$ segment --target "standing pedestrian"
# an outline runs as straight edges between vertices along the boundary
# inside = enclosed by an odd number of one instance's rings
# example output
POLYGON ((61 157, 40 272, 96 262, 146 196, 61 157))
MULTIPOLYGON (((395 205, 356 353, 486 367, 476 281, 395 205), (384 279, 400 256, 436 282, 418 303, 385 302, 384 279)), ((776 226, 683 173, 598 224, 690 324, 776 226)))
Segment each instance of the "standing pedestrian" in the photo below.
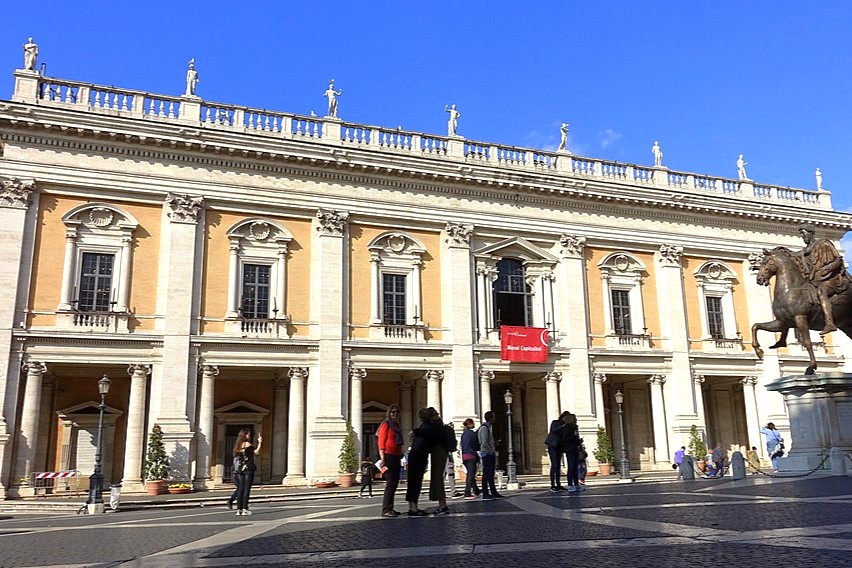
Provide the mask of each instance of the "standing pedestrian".
POLYGON ((766 427, 760 429, 761 434, 766 435, 766 446, 767 454, 770 458, 774 472, 777 471, 779 467, 779 457, 783 456, 783 448, 784 450, 783 439, 780 433, 772 422, 768 422, 766 427), (780 456, 778 450, 781 450, 780 456))
POLYGON ((675 452, 674 457, 674 462, 673 466, 678 472, 676 479, 680 479, 683 477, 682 464, 684 456, 686 451, 686 447, 682 446, 679 450, 675 452))
POLYGON ((747 453, 747 461, 752 474, 755 475, 760 472, 760 459, 757 452, 757 448, 753 445, 747 453))
POLYGON ((579 447, 583 440, 579 436, 576 414, 570 413, 566 418, 566 425, 563 429, 563 448, 566 458, 567 479, 568 485, 568 492, 571 493, 584 490, 579 481, 579 447))
POLYGON ((716 470, 716 477, 723 477, 724 473, 724 466, 727 460, 727 453, 722 447, 721 443, 717 443, 712 452, 712 458, 713 464, 716 470))
POLYGON ((566 419, 570 413, 565 410, 559 417, 551 422, 548 435, 545 440, 550 462, 550 492, 557 492, 567 489, 561 483, 561 468, 563 452, 563 431, 566 425, 566 419))
POLYGON ((585 445, 581 443, 579 448, 578 471, 578 479, 581 487, 585 488, 585 482, 588 469, 588 461, 587 463, 588 454, 585 445))
POLYGON ((496 446, 493 434, 493 424, 495 419, 495 415, 493 411, 487 411, 484 416, 484 421, 478 430, 478 439, 480 446, 479 454, 483 464, 482 495, 483 500, 491 500, 504 497, 497 492, 495 484, 496 452, 496 446))
POLYGON ((248 504, 256 470, 255 456, 259 454, 262 443, 262 435, 257 436, 257 448, 251 444, 251 430, 242 428, 239 433, 233 449, 235 475, 239 478, 237 482, 238 492, 237 499, 238 515, 251 515, 248 504))
POLYGON ((468 417, 463 424, 465 429, 461 437, 461 445, 462 459, 466 472, 466 478, 464 496, 465 500, 474 500, 481 492, 476 483, 476 478, 477 464, 479 460, 478 452, 480 448, 477 433, 474 429, 474 420, 468 417))
POLYGON ((375 465, 369 460, 363 460, 360 467, 361 479, 361 486, 359 492, 359 497, 364 497, 364 492, 366 488, 368 491, 369 497, 373 497, 372 489, 373 483, 373 477, 375 469, 375 465))
POLYGON ((435 442, 432 447, 430 454, 431 469, 430 474, 429 499, 438 502, 438 508, 432 512, 437 515, 445 515, 451 513, 447 505, 444 478, 448 462, 451 458, 451 453, 457 449, 457 443, 454 430, 451 424, 444 425, 440 416, 435 410, 429 422, 434 431, 435 442))
MULTIPOLYGON (((433 423, 433 417, 437 415, 437 411, 433 407, 419 409, 418 416, 421 422, 412 432, 412 440, 407 459, 408 467, 408 479, 406 491, 406 500, 409 506, 408 517, 428 516, 427 512, 420 509, 418 505, 424 477, 432 447, 437 443, 436 434, 436 429, 433 423)), ((438 474, 443 486, 442 467, 438 474)), ((437 429, 438 434, 442 435, 441 429, 437 429)))
POLYGON ((377 432, 380 463, 382 468, 386 467, 385 476, 386 483, 383 496, 382 510, 381 517, 395 517, 401 514, 394 510, 394 497, 400 480, 401 462, 403 451, 403 438, 400 431, 399 420, 400 408, 396 405, 391 405, 387 411, 386 418, 379 427, 377 432))

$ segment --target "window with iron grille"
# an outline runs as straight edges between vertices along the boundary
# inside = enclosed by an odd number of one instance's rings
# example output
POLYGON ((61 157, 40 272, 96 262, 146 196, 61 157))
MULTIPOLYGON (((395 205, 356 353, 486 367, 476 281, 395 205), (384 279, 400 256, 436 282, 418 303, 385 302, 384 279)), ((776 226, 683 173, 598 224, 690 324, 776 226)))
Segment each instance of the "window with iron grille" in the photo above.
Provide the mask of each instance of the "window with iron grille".
POLYGON ((711 337, 715 339, 725 339, 724 318, 722 307, 722 298, 718 297, 709 296, 705 298, 708 322, 708 330, 711 337))
POLYGON ((79 311, 109 311, 111 307, 114 254, 82 253, 82 260, 77 307, 79 311))
POLYGON ((630 306, 629 291, 625 290, 611 290, 613 329, 616 335, 629 335, 633 333, 630 311, 630 306))
POLYGON ((494 320, 498 325, 531 326, 533 321, 532 312, 532 300, 530 286, 526 283, 524 266, 520 261, 513 259, 502 259, 497 264, 498 275, 493 285, 495 314, 494 320))
POLYGON ((406 318, 406 275, 383 273, 382 278, 383 310, 383 323, 387 325, 404 325, 407 323, 406 318))
POLYGON ((269 318, 270 290, 270 266, 266 265, 243 264, 242 317, 248 319, 262 319, 269 318))

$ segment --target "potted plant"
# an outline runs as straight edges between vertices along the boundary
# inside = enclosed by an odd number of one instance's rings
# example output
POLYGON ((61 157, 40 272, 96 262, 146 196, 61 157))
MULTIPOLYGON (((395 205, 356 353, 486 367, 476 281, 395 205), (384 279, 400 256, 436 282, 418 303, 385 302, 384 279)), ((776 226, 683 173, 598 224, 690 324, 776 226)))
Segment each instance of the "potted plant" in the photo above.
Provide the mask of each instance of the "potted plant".
POLYGON ((333 479, 327 478, 319 478, 314 481, 314 486, 321 489, 337 487, 337 483, 333 479))
POLYGON ((168 494, 186 494, 191 492, 192 488, 191 484, 187 483, 170 483, 168 486, 168 494))
POLYGON ((597 432, 597 439, 596 444, 597 446, 593 452, 593 456, 598 462, 601 475, 611 475, 612 464, 615 460, 614 450, 611 441, 604 428, 599 425, 597 432))
POLYGON ((169 475, 169 461, 163 441, 163 434, 159 425, 155 423, 149 437, 147 450, 142 474, 145 481, 147 493, 150 495, 156 495, 164 492, 164 484, 169 475))
POLYGON ((689 435, 688 454, 693 457, 696 461, 700 461, 704 460, 707 453, 707 449, 699 432, 697 425, 693 424, 691 427, 689 435))
POLYGON ((355 474, 357 470, 357 453, 355 445, 355 433, 350 423, 346 423, 347 432, 342 444, 339 456, 339 470, 340 474, 339 483, 341 487, 351 487, 355 482, 355 474))

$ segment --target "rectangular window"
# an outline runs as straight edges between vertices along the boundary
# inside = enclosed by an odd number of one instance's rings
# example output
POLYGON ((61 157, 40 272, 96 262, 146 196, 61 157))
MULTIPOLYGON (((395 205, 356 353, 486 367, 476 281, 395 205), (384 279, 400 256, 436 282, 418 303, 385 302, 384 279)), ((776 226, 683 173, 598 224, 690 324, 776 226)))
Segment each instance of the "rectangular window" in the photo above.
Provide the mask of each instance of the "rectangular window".
POLYGON ((708 330, 711 337, 715 339, 725 339, 724 320, 722 309, 722 299, 719 297, 706 297, 706 306, 708 322, 708 330))
POLYGON ((112 283, 114 260, 114 254, 83 253, 77 308, 81 311, 110 311, 113 293, 112 288, 112 283))
POLYGON ((388 274, 384 273, 382 277, 383 305, 383 323, 387 325, 406 325, 406 276, 397 274, 388 274))
POLYGON ((262 265, 244 264, 243 270, 242 308, 241 314, 244 319, 264 319, 269 318, 270 290, 270 266, 262 265))
POLYGON ((629 335, 633 333, 630 311, 629 291, 625 290, 611 290, 612 310, 613 328, 616 335, 629 335))

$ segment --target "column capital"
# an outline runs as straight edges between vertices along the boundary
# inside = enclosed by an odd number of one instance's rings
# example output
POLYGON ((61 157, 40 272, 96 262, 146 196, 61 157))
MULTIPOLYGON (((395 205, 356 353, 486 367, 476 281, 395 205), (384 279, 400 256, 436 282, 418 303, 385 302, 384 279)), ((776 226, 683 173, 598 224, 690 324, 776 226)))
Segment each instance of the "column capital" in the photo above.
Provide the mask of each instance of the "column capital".
POLYGON ((493 371, 480 368, 478 374, 480 382, 491 382, 495 378, 495 374, 493 371))
POLYGON ((471 224, 453 223, 451 222, 446 224, 445 229, 447 236, 446 242, 448 243, 450 247, 470 247, 470 240, 475 226, 471 224))
POLYGON ((666 381, 666 375, 657 374, 651 376, 647 381, 648 384, 662 386, 666 381))
POLYGON ((433 382, 439 382, 443 380, 444 376, 444 370, 429 370, 424 374, 424 378, 428 381, 433 382))
POLYGON ((21 368, 23 372, 30 374, 43 374, 47 373, 48 369, 46 363, 40 361, 32 360, 28 360, 23 362, 22 363, 21 368))
POLYGON ((693 372, 692 376, 693 380, 694 383, 699 384, 703 384, 706 380, 704 376, 696 372, 693 372))
POLYGON ((662 244, 659 249, 660 255, 660 261, 663 266, 681 266, 681 260, 683 251, 683 247, 674 245, 662 244))
POLYGON ((605 373, 597 373, 597 372, 593 374, 593 379, 596 384, 600 384, 601 385, 607 382, 608 379, 605 373))
POLYGON ((291 380, 304 380, 308 377, 309 373, 308 368, 292 367, 288 372, 288 376, 291 380))
POLYGON ((749 376, 744 378, 740 381, 742 385, 754 387, 758 382, 758 377, 756 376, 749 376))
POLYGON ((332 210, 328 210, 318 209, 316 216, 319 224, 316 229, 322 236, 333 236, 342 237, 348 224, 349 214, 348 212, 332 210))
POLYGON ((581 258, 583 257, 586 240, 586 236, 572 235, 563 232, 559 241, 562 248, 562 256, 568 258, 581 258))
POLYGON ((35 190, 35 180, 23 180, 16 178, 10 178, 12 179, 0 180, 0 207, 9 208, 26 209, 30 202, 31 193, 35 190))
POLYGON ((413 381, 407 380, 403 380, 400 384, 400 388, 404 391, 410 391, 413 389, 414 385, 413 381))
POLYGON ((365 379, 367 375, 367 371, 362 368, 351 368, 349 371, 349 376, 353 381, 357 380, 361 380, 365 379))
POLYGON ((217 365, 204 364, 200 367, 199 371, 205 376, 210 376, 214 377, 219 375, 220 371, 217 365))
POLYGON ((165 200, 170 209, 168 216, 172 222, 179 223, 196 224, 198 221, 198 215, 204 201, 203 197, 198 196, 194 197, 187 194, 178 194, 168 193, 165 200))
POLYGON ((545 373, 545 374, 542 380, 547 383, 554 383, 558 384, 562 379, 562 373, 558 371, 552 371, 545 373))
POLYGON ((127 368, 127 374, 131 376, 139 374, 137 375, 147 376, 151 374, 151 365, 146 364, 142 363, 130 363, 127 368))

